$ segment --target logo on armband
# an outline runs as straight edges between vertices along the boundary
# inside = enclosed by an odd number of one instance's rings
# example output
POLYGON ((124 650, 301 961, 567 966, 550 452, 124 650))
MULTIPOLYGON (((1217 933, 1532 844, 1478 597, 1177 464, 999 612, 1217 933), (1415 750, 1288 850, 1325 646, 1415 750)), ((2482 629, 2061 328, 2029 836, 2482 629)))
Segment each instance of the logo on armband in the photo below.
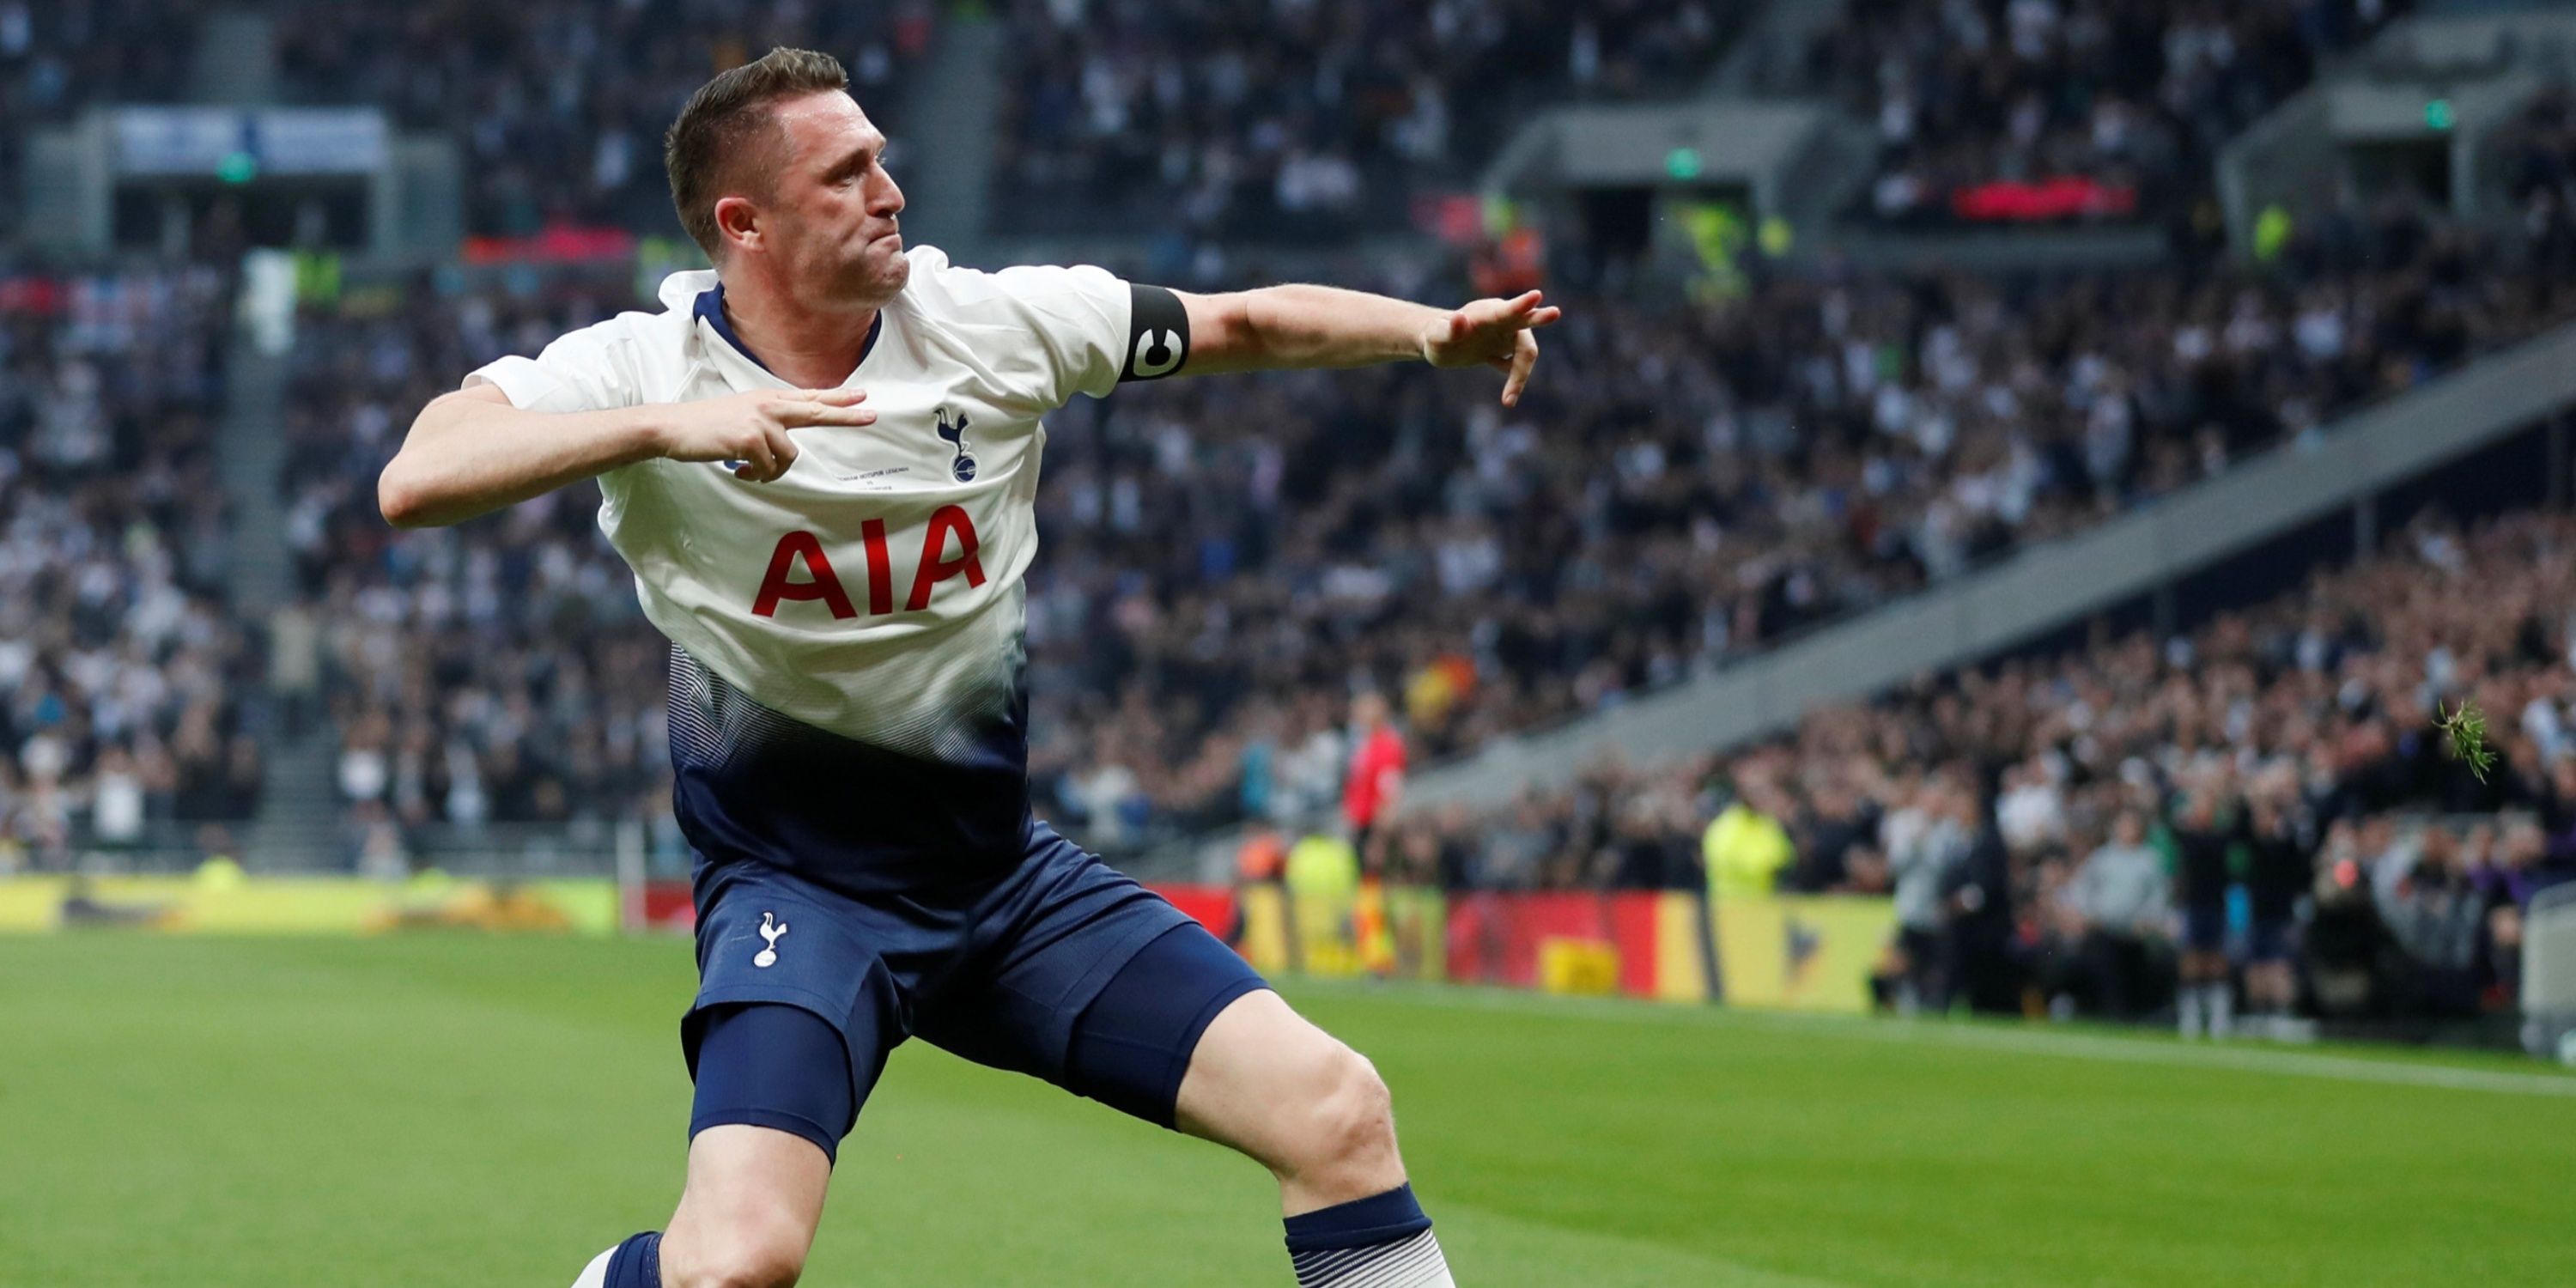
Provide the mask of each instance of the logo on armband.
POLYGON ((1170 329, 1156 330, 1150 329, 1137 336, 1130 366, 1134 377, 1139 380, 1156 378, 1169 373, 1179 366, 1184 355, 1185 347, 1179 333, 1170 329))

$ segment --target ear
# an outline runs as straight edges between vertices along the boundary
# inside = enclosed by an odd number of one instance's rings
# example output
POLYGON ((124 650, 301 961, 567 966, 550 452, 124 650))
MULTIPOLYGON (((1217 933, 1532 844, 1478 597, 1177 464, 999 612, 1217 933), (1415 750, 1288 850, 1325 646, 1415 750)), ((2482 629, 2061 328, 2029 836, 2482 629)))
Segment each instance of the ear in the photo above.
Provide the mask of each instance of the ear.
POLYGON ((758 207, 749 199, 739 195, 728 195, 717 200, 712 209, 717 234, 721 240, 740 249, 759 249, 761 229, 758 207))

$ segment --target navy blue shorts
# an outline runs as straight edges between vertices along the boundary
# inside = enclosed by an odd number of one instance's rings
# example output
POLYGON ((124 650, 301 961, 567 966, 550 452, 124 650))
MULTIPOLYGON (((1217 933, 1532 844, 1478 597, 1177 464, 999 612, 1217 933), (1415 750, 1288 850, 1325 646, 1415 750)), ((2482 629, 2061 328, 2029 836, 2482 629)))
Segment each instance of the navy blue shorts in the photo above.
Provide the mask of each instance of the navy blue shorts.
POLYGON ((830 887, 769 864, 745 860, 701 864, 696 883, 699 992, 682 1026, 684 1052, 701 1091, 690 1134, 722 1122, 746 1122, 804 1134, 830 1154, 854 1121, 894 1047, 915 1034, 950 1052, 986 1065, 1030 1074, 1168 1127, 1181 1076, 1205 1026, 1228 1002, 1267 985, 1241 958, 1160 897, 1032 819, 1018 867, 949 887, 876 894, 830 887), (781 1080, 773 1051, 756 1042, 706 1042, 712 1019, 755 1004, 780 1004, 817 1017, 838 1035, 846 1061, 804 1057, 794 1078, 781 1080), (817 1106, 842 1106, 852 1121, 816 1122, 817 1106), (760 1069, 706 1068, 701 1058, 760 1063, 760 1069))
POLYGON ((2253 922, 2248 960, 2258 963, 2288 962, 2296 956, 2293 920, 2286 919, 2274 920, 2266 919, 2253 922))
POLYGON ((2184 947, 2190 951, 2208 953, 2223 951, 2226 945, 2228 913, 2224 905, 2186 906, 2183 911, 2184 947))

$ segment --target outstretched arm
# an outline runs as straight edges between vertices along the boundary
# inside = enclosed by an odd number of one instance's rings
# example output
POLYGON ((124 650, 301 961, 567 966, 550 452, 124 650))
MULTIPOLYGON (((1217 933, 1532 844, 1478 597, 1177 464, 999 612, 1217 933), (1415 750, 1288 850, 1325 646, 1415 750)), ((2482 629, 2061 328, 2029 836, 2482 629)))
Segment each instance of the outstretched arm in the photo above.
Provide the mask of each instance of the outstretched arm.
POLYGON ((735 474, 751 482, 770 482, 785 473, 798 454, 789 430, 820 425, 867 425, 876 419, 858 390, 762 390, 696 402, 559 413, 517 409, 497 386, 484 383, 434 398, 417 417, 404 444, 379 477, 379 509, 394 526, 410 528, 457 523, 625 465, 661 457, 687 461, 740 461, 735 474))
POLYGON ((1176 292, 1188 314, 1189 360, 1177 375, 1270 369, 1349 367, 1418 359, 1444 369, 1484 364, 1506 374, 1502 403, 1516 405, 1538 355, 1533 330, 1557 322, 1562 310, 1546 305, 1536 289, 1512 299, 1484 298, 1449 311, 1367 293, 1314 285, 1284 285, 1212 296, 1176 292))

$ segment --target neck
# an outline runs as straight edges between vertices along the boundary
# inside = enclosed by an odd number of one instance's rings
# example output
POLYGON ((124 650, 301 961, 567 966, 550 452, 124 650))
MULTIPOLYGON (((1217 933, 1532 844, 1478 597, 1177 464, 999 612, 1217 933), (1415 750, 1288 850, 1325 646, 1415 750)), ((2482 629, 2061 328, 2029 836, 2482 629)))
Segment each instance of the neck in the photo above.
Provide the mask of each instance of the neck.
POLYGON ((767 289, 759 282, 725 283, 721 298, 728 323, 746 348, 777 377, 801 388, 833 388, 843 383, 857 367, 876 322, 878 309, 873 306, 852 311, 813 308, 783 291, 767 289))

